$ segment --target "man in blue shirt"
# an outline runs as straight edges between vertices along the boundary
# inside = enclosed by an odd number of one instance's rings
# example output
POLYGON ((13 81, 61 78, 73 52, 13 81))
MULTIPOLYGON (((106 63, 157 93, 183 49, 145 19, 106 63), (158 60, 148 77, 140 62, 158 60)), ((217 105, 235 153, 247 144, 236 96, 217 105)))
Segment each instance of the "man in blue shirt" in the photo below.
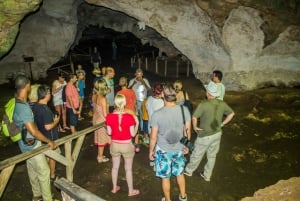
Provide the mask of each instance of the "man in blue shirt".
MULTIPOLYGON (((22 135, 22 139, 18 141, 19 149, 20 147, 21 152, 25 152, 30 151, 36 148, 41 146, 41 141, 49 145, 53 149, 57 147, 55 143, 44 136, 37 128, 34 122, 34 117, 31 109, 27 101, 27 98, 30 91, 30 80, 26 76, 22 75, 18 75, 15 80, 15 88, 17 89, 16 104, 14 112, 13 119, 15 123, 19 128, 23 130, 22 135)), ((45 201, 52 201, 51 189, 50 184, 50 172, 48 164, 44 154, 39 154, 27 160, 26 161, 27 168, 33 194, 33 200, 36 201, 42 200, 45 201)))

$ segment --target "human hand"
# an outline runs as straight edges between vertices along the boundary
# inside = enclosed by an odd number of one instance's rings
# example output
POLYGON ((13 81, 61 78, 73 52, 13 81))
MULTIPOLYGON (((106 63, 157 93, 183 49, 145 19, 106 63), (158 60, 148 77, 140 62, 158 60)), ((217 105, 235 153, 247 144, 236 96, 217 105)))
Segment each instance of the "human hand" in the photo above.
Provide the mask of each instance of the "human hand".
POLYGON ((48 146, 49 145, 51 149, 53 149, 57 148, 57 144, 53 141, 49 141, 51 142, 48 142, 48 146))
POLYGON ((149 160, 152 161, 153 161, 155 157, 154 158, 154 153, 155 152, 151 151, 149 153, 149 160))

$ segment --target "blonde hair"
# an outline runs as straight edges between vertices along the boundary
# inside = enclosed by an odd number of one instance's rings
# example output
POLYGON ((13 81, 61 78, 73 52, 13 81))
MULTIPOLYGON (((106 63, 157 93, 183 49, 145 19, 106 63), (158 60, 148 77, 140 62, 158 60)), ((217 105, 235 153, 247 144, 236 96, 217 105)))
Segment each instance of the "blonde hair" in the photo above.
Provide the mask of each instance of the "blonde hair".
POLYGON ((173 86, 176 92, 177 93, 182 90, 183 84, 182 86, 182 81, 180 80, 176 80, 173 84, 173 86))
POLYGON ((30 93, 28 95, 29 102, 37 102, 38 100, 38 95, 37 91, 40 85, 41 84, 33 84, 32 86, 31 84, 30 93))
POLYGON ((114 101, 116 109, 119 110, 118 119, 118 127, 119 131, 122 131, 121 123, 122 121, 122 115, 123 117, 122 113, 124 110, 126 103, 126 99, 124 95, 122 94, 117 94, 115 97, 114 101))
POLYGON ((114 100, 115 106, 117 109, 123 111, 126 105, 126 99, 124 95, 120 94, 116 95, 114 100))
POLYGON ((105 80, 101 79, 102 80, 97 80, 94 85, 94 91, 97 95, 100 94, 104 96, 105 95, 106 95, 108 87, 107 88, 107 84, 105 80))

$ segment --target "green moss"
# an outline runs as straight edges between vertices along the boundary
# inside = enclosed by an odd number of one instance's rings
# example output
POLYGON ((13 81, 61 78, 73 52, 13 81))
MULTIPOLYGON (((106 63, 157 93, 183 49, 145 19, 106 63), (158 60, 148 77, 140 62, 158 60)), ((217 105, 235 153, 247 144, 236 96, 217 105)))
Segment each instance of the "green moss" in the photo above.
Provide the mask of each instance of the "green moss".
POLYGON ((0 47, 0 59, 5 53, 6 55, 6 51, 7 53, 13 45, 15 41, 17 35, 19 31, 19 27, 18 24, 16 25, 10 29, 6 38, 1 42, 0 47))

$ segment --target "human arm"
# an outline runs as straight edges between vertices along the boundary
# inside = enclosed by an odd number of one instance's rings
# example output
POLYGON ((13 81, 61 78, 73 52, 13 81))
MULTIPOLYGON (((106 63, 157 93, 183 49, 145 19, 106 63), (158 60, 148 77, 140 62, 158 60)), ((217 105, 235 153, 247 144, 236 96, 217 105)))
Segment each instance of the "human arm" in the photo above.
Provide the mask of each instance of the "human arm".
POLYGON ((58 87, 57 81, 54 81, 52 85, 52 94, 55 94, 60 91, 63 87, 63 86, 58 87))
POLYGON ((232 113, 231 113, 228 115, 226 117, 222 123, 221 122, 221 127, 222 127, 231 121, 233 117, 235 114, 233 111, 232 113))
POLYGON ((148 91, 149 89, 150 91, 151 87, 147 79, 143 78, 141 79, 141 83, 145 86, 148 91))
POLYGON ((154 149, 157 141, 158 127, 151 127, 150 141, 149 150, 149 158, 151 161, 154 160, 154 149))
POLYGON ((55 117, 53 121, 54 122, 52 122, 49 124, 44 125, 45 129, 48 131, 55 127, 59 122, 60 118, 60 116, 59 115, 55 115, 55 117))
POLYGON ((197 132, 202 130, 204 129, 199 128, 197 124, 198 124, 198 120, 197 117, 193 116, 192 118, 192 122, 193 130, 195 130, 195 132, 197 132))
POLYGON ((51 148, 51 149, 55 149, 57 146, 55 142, 50 140, 41 133, 37 128, 34 122, 28 122, 24 124, 25 127, 29 133, 37 139, 43 142, 48 144, 51 148))

